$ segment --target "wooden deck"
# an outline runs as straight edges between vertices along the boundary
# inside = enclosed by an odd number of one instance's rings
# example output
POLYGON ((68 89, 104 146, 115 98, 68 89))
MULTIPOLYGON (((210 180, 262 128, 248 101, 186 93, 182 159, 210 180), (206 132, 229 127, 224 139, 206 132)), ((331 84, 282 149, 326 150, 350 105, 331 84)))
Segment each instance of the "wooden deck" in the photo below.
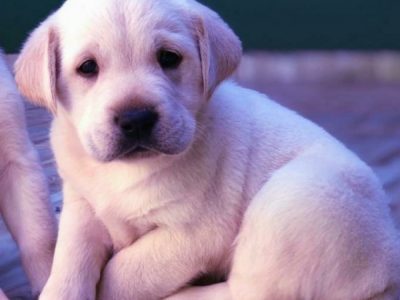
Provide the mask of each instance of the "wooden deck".
MULTIPOLYGON (((368 83, 364 82, 355 84, 343 83, 272 83, 239 76, 239 80, 245 85, 259 90, 268 94, 279 102, 299 112, 322 126, 342 141, 365 161, 372 166, 384 185, 395 206, 400 199, 400 84, 394 83, 368 83)), ((49 182, 52 201, 56 209, 61 204, 60 183, 54 163, 52 152, 49 147, 48 138, 49 126, 51 119, 50 115, 43 109, 26 104, 26 114, 29 133, 38 150, 49 182)), ((0 286, 14 299, 28 299, 26 282, 18 260, 18 252, 14 244, 2 225, 0 223, 0 286)))

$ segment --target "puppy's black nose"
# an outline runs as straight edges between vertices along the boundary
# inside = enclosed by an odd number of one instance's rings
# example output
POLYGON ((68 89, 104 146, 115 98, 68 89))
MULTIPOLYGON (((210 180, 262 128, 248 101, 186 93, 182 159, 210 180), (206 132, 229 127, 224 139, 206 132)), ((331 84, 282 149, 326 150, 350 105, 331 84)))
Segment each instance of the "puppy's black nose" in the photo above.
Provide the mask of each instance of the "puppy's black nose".
POLYGON ((151 134, 152 130, 157 122, 159 117, 155 111, 151 109, 132 109, 134 110, 125 111, 114 118, 115 123, 126 138, 134 139, 138 140, 148 138, 151 134))

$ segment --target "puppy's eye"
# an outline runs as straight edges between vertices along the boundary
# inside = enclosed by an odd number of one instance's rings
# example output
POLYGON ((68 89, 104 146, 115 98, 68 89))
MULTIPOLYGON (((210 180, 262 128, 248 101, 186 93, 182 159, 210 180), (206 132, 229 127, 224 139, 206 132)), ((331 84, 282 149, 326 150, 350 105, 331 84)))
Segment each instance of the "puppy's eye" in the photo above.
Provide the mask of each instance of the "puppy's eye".
POLYGON ((91 77, 97 75, 99 71, 99 69, 96 61, 92 59, 91 59, 84 62, 79 66, 77 70, 79 74, 85 77, 91 77))
POLYGON ((163 69, 176 69, 180 64, 182 60, 182 56, 181 55, 171 51, 165 50, 160 50, 158 54, 158 62, 163 69))

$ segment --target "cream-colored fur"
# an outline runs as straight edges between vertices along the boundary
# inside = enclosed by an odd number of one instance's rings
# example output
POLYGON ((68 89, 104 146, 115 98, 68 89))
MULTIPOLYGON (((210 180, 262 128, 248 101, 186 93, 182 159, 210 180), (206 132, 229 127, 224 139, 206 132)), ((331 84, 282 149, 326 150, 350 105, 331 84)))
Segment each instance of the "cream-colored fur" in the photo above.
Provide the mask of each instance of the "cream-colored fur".
POLYGON ((240 42, 230 29, 214 12, 192 0, 69 0, 34 32, 25 45, 16 65, 16 79, 23 93, 35 102, 48 107, 55 115, 51 133, 52 144, 64 186, 64 203, 53 269, 40 299, 161 299, 176 293, 171 299, 325 299, 329 300, 398 299, 400 286, 400 245, 381 186, 369 168, 347 149, 316 125, 254 91, 243 88, 227 80, 239 63, 241 52, 240 42), (145 107, 155 108, 159 115, 147 153, 128 156, 119 148, 120 134, 114 120, 118 111, 145 107), (184 59, 176 69, 162 69, 157 60, 159 49, 167 49, 180 53, 184 59), (213 286, 184 289, 186 285, 204 273, 228 278, 225 282, 213 286), (90 58, 98 63, 98 73, 86 78, 77 69, 90 58))
POLYGON ((1 289, 0 290, 0 300, 8 300, 8 299, 4 293, 3 293, 1 289))
POLYGON ((21 250, 21 256, 23 265, 31 284, 33 293, 38 294, 43 287, 49 276, 56 238, 56 222, 49 204, 47 184, 36 151, 27 136, 23 104, 10 71, 6 65, 5 59, 0 52, 0 178, 0 212, 4 219, 6 224, 21 250))

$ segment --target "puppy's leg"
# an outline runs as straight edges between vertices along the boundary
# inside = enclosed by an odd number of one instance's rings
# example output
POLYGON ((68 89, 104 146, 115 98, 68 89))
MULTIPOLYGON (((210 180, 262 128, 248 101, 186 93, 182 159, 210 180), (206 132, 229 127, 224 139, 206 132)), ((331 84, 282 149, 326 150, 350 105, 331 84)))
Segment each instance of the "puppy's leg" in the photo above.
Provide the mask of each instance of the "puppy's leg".
MULTIPOLYGON (((227 282, 217 284, 208 286, 196 287, 192 287, 186 288, 169 297, 168 297, 163 300, 231 300, 235 298, 231 296, 231 292, 227 282)), ((383 292, 378 295, 372 297, 364 300, 399 300, 398 293, 395 289, 391 289, 383 292)), ((287 300, 293 300, 292 298, 287 300)))
POLYGON ((53 254, 56 235, 56 221, 49 204, 47 184, 36 151, 29 139, 26 129, 24 110, 21 97, 18 93, 12 76, 1 57, 0 52, 0 142, 0 212, 4 215, 5 222, 21 250, 22 262, 35 294, 41 290, 49 275, 53 254))
POLYGON ((315 163, 315 157, 297 159, 276 173, 252 201, 245 215, 235 251, 232 270, 228 281, 233 299, 259 300, 266 299, 353 299, 398 299, 400 278, 399 269, 399 242, 379 186, 372 178, 366 169, 350 166, 339 170, 335 162, 315 163))
POLYGON ((207 243, 199 237, 193 236, 183 229, 175 229, 170 231, 166 228, 157 228, 139 239, 135 243, 119 252, 109 261, 104 270, 100 288, 99 300, 143 300, 162 299, 171 294, 183 286, 203 270, 205 270, 207 260, 206 253, 202 254, 204 247, 207 243))
POLYGON ((225 282, 208 286, 196 287, 192 287, 186 288, 167 298, 164 300, 231 300, 232 298, 228 284, 225 282))
POLYGON ((100 277, 101 270, 108 256, 111 249, 111 242, 105 227, 95 216, 87 201, 74 194, 65 184, 64 189, 64 206, 61 214, 59 236, 57 242, 53 265, 49 279, 39 299, 54 300, 94 300, 96 296, 96 285, 100 277))
POLYGON ((399 291, 395 288, 390 288, 381 293, 370 298, 367 300, 399 300, 400 298, 399 291))
POLYGON ((31 284, 34 296, 40 292, 48 278, 50 271, 56 237, 56 221, 50 206, 46 180, 44 176, 36 154, 30 144, 23 147, 18 147, 18 152, 14 151, 13 155, 20 157, 12 160, 6 160, 0 175, 0 189, 2 192, 0 204, 0 208, 6 224, 20 248, 23 266, 31 284))

